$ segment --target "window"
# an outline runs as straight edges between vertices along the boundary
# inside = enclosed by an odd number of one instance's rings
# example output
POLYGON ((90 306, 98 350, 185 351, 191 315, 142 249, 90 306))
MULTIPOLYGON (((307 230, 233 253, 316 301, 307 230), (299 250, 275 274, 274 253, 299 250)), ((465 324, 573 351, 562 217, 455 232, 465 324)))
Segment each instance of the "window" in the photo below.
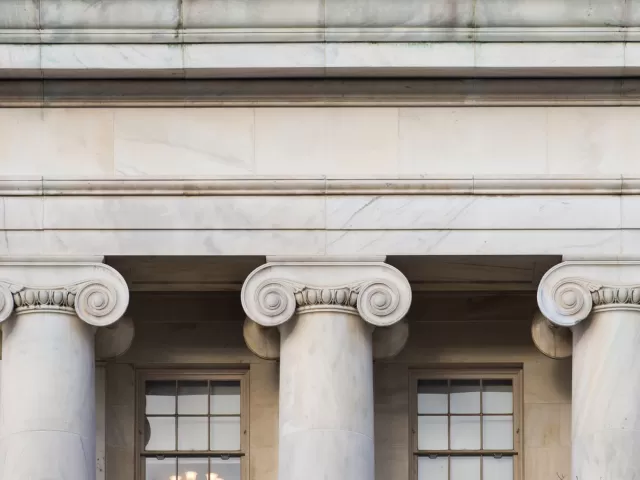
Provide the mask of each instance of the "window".
POLYGON ((518 480, 522 479, 521 442, 521 370, 502 369, 498 370, 466 371, 412 371, 412 414, 411 419, 413 480, 518 480))
POLYGON ((246 393, 247 373, 239 372, 181 373, 170 372, 141 372, 138 378, 138 440, 137 444, 139 480, 242 480, 249 478, 246 474, 247 428, 246 423, 248 416, 246 393))

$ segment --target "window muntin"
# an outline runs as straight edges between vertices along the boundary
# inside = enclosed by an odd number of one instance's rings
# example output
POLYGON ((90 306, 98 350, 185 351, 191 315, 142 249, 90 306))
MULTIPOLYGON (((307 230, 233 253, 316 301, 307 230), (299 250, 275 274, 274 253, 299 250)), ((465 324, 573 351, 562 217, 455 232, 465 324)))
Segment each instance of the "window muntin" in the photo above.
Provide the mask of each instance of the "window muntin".
POLYGON ((245 423, 247 417, 246 384, 247 373, 233 372, 228 373, 214 372, 208 374, 196 373, 146 372, 139 375, 139 394, 140 402, 138 410, 140 433, 137 448, 139 459, 139 480, 244 480, 247 429, 245 423))
POLYGON ((516 369, 501 370, 464 371, 416 371, 412 373, 412 455, 414 479, 421 480, 516 480, 521 478, 520 444, 521 394, 521 372, 516 369))

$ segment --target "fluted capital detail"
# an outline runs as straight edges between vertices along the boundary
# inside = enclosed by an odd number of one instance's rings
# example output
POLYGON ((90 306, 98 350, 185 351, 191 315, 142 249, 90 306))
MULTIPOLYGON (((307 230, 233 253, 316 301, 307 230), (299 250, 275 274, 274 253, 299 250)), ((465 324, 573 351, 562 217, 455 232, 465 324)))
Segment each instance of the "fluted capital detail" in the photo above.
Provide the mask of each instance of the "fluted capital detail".
POLYGON ((567 327, 574 326, 589 316, 592 311, 617 310, 640 310, 640 261, 568 261, 555 266, 544 275, 538 289, 538 304, 541 312, 549 321, 558 326, 567 327))
POLYGON ((243 286, 241 297, 243 306, 249 318, 261 325, 267 327, 280 325, 288 320, 296 313, 321 310, 340 310, 359 314, 365 321, 375 326, 382 327, 393 325, 405 316, 411 303, 411 291, 409 283, 402 273, 393 267, 381 262, 272 262, 260 267, 250 274, 243 286))
POLYGON ((101 263, 46 260, 29 261, 0 261, 0 322, 6 321, 12 313, 17 315, 47 311, 74 314, 87 323, 94 326, 108 326, 119 320, 126 310, 129 299, 129 291, 125 281, 119 273, 112 268, 101 263))

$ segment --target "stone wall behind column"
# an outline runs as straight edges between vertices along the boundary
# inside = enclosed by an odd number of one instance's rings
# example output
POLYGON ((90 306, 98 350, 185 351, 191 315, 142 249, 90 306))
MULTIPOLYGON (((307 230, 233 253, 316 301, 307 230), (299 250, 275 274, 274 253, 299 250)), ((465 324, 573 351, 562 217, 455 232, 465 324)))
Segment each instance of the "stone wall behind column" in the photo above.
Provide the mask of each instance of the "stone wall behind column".
POLYGON ((543 356, 533 345, 530 332, 532 315, 536 308, 535 295, 480 295, 467 296, 456 294, 452 297, 428 297, 417 295, 410 312, 411 330, 408 344, 402 353, 391 361, 377 362, 374 372, 375 390, 376 480, 409 478, 409 420, 408 377, 410 368, 452 366, 472 367, 476 365, 494 365, 521 364, 523 369, 524 399, 524 480, 546 480, 569 479, 571 474, 571 358, 560 361, 543 356))
MULTIPOLYGON (((376 480, 408 479, 410 458, 408 405, 409 369, 442 365, 522 364, 524 375, 524 448, 526 480, 556 480, 570 475, 570 432, 571 360, 557 361, 546 358, 535 349, 530 336, 531 317, 535 307, 535 294, 503 295, 417 294, 410 312, 411 330, 410 340, 404 352, 392 361, 376 362, 375 369, 376 480)), ((107 365, 107 480, 133 480, 135 395, 135 368, 180 366, 207 367, 231 366, 250 369, 250 480, 277 480, 278 432, 278 363, 261 360, 251 354, 245 346, 242 336, 243 315, 238 293, 222 294, 171 294, 133 293, 129 312, 136 322, 136 338, 130 352, 107 365)))

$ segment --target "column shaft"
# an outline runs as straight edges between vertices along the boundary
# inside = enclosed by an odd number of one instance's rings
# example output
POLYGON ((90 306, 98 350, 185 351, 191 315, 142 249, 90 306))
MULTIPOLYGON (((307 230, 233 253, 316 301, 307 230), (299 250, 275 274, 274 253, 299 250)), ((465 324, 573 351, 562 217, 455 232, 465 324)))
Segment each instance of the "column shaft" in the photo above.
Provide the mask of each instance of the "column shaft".
POLYGON ((372 328, 356 314, 338 311, 318 311, 298 314, 290 321, 280 326, 281 335, 280 390, 280 409, 279 480, 320 480, 333 479, 374 480, 372 328))
POLYGON ((640 478, 640 311, 619 310, 594 312, 591 316, 574 327, 572 425, 572 453, 573 477, 581 480, 622 479, 640 478))
POLYGON ((59 480, 94 480, 96 475, 94 355, 94 328, 70 313, 43 311, 35 311, 13 316, 3 323, 3 351, 1 400, 0 479, 59 480))

